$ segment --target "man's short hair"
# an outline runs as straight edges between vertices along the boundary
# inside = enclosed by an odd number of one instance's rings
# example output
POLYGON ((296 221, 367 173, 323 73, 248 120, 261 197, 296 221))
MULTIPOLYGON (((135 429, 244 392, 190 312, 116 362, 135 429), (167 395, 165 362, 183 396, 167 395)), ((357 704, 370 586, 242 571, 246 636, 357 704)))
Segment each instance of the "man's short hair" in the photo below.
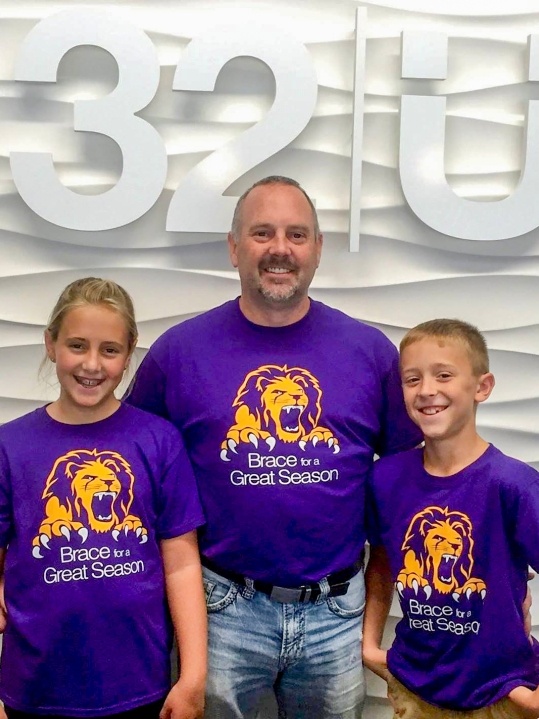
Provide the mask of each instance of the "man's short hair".
POLYGON ((286 185, 294 187, 300 190, 308 202, 312 212, 315 236, 317 240, 320 234, 320 229, 316 209, 310 197, 296 180, 285 176, 272 175, 261 179, 256 182, 243 193, 238 200, 235 208, 231 226, 231 233, 237 240, 239 236, 241 221, 241 213, 244 201, 254 188, 259 186, 270 185, 286 185))
POLYGON ((420 324, 408 331, 403 338, 400 344, 400 353, 415 342, 427 338, 453 340, 464 345, 470 357, 473 373, 478 376, 489 372, 489 359, 486 341, 480 331, 474 326, 464 321, 456 319, 435 319, 420 324))

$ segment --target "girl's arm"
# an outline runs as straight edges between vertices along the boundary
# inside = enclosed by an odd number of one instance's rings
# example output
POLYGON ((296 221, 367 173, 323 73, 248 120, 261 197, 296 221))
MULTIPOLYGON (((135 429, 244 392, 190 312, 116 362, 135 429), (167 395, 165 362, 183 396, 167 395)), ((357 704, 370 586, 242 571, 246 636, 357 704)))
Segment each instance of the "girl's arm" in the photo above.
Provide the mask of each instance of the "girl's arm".
POLYGON ((366 572, 366 600, 364 620, 363 645, 363 659, 365 666, 384 679, 387 679, 387 651, 381 649, 382 638, 385 625, 391 605, 393 593, 393 584, 387 555, 385 549, 380 546, 370 547, 370 554, 366 572))
POLYGON ((4 548, 0 548, 0 634, 4 632, 6 627, 7 614, 7 610, 5 605, 4 590, 4 569, 6 549, 4 548))
POLYGON ((160 714, 160 719, 197 719, 203 716, 205 683, 207 667, 207 627, 206 606, 199 555, 195 530, 178 537, 161 541, 161 548, 169 607, 179 648, 180 662, 180 674, 178 682, 172 687, 160 714))

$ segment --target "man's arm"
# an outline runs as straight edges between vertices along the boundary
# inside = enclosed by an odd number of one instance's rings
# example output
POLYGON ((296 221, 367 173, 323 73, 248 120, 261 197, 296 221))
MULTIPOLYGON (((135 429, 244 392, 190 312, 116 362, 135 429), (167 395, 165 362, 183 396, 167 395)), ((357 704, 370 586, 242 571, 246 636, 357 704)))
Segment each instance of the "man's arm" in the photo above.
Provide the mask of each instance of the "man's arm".
POLYGON ((370 548, 370 554, 365 576, 366 582, 366 600, 364 620, 363 645, 363 659, 365 666, 384 679, 387 679, 387 651, 381 649, 382 638, 385 625, 391 605, 393 593, 393 585, 389 563, 386 551, 382 546, 375 546, 370 548))
POLYGON ((171 420, 166 403, 166 376, 152 354, 152 350, 150 349, 142 362, 122 399, 125 402, 139 408, 166 419, 171 420))
POLYGON ((178 537, 161 541, 161 548, 169 607, 179 648, 180 662, 180 674, 178 682, 172 687, 160 714, 160 719, 197 719, 203 716, 204 706, 204 695, 207 665, 207 626, 206 605, 195 530, 178 537))

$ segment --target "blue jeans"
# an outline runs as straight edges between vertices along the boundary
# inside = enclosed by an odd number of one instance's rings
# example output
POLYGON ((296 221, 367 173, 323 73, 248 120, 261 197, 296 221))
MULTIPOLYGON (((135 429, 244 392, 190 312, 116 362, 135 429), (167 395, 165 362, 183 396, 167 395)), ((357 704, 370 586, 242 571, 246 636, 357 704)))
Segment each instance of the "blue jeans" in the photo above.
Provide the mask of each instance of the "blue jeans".
POLYGON ((325 579, 320 582, 323 592, 314 603, 278 603, 252 588, 238 585, 203 567, 209 622, 209 665, 205 719, 250 719, 255 717, 260 699, 270 690, 274 692, 279 708, 279 719, 358 719, 361 715, 365 693, 361 654, 362 625, 365 596, 364 579, 362 570, 351 580, 347 594, 340 597, 327 597, 329 587, 325 579))

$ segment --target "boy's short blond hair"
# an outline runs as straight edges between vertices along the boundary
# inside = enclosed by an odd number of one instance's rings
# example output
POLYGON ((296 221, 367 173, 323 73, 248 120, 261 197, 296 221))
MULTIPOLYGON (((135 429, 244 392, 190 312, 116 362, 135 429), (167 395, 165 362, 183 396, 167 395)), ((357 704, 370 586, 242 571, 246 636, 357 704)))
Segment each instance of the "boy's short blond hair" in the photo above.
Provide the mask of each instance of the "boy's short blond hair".
POLYGON ((408 331, 403 338, 399 347, 401 355, 404 350, 412 344, 422 339, 429 338, 444 340, 454 340, 464 345, 468 352, 474 374, 478 376, 489 372, 489 358, 486 342, 482 334, 475 326, 458 319, 435 319, 420 324, 408 331))

